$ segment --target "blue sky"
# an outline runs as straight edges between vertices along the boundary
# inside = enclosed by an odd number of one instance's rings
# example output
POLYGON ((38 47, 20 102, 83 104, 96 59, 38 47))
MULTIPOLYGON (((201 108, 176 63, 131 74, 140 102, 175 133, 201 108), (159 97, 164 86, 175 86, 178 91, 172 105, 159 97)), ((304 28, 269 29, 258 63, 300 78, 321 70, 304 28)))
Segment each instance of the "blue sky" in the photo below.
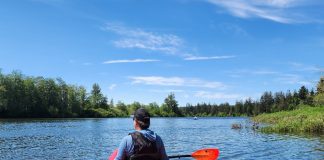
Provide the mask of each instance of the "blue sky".
POLYGON ((234 102, 248 97, 257 98, 265 91, 283 91, 299 89, 303 84, 309 88, 314 88, 324 69, 324 2, 320 0, 166 0, 93 0, 89 1, 79 0, 16 0, 16 1, 0 1, 0 67, 4 73, 9 73, 14 70, 19 70, 26 75, 56 78, 61 76, 68 84, 83 85, 89 92, 93 83, 99 83, 103 92, 109 99, 113 98, 116 103, 119 99, 127 104, 136 101, 143 103, 156 102, 160 104, 169 93, 173 92, 180 104, 203 102, 211 103, 234 102))

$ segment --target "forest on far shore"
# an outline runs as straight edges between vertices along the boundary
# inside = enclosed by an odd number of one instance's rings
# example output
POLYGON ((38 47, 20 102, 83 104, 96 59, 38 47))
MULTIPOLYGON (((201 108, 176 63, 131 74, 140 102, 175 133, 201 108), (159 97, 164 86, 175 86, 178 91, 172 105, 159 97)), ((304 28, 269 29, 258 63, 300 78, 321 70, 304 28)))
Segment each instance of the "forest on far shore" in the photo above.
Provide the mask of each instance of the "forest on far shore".
POLYGON ((93 84, 91 92, 89 92, 82 86, 73 85, 67 84, 63 79, 59 78, 54 79, 41 77, 26 76, 16 70, 9 74, 3 74, 0 69, 0 118, 59 118, 82 117, 125 117, 129 116, 137 109, 142 107, 148 109, 152 116, 166 117, 187 116, 255 116, 264 113, 271 113, 280 111, 293 110, 297 108, 301 105, 318 106, 324 105, 324 76, 319 81, 315 90, 310 90, 302 85, 298 91, 277 92, 273 93, 268 91, 264 92, 258 100, 249 99, 238 101, 233 105, 228 103, 214 104, 207 103, 189 104, 185 106, 179 106, 174 94, 172 93, 166 96, 163 104, 159 105, 154 102, 147 104, 142 104, 138 102, 134 102, 130 104, 126 104, 120 101, 114 104, 113 99, 109 99, 101 92, 101 88, 97 83, 93 84))

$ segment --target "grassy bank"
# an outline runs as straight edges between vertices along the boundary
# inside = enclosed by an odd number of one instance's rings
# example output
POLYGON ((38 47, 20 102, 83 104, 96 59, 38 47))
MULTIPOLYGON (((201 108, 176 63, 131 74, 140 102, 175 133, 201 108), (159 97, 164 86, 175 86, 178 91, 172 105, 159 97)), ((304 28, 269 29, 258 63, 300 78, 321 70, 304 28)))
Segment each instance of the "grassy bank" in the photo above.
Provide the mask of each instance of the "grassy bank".
POLYGON ((294 110, 290 111, 284 111, 268 114, 262 114, 252 118, 253 121, 258 122, 270 124, 269 126, 261 128, 262 131, 266 132, 270 132, 293 133, 310 133, 323 134, 324 132, 324 106, 316 107, 304 106, 300 106, 299 109, 294 110))

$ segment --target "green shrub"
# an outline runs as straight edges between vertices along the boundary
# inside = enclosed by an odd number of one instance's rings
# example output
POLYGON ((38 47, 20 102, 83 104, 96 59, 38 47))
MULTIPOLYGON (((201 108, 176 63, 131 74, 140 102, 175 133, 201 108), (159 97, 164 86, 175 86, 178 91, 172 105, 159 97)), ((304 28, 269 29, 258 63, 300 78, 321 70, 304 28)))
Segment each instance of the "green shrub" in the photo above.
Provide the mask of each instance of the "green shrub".
POLYGON ((253 118, 253 121, 271 124, 270 126, 264 127, 261 130, 265 132, 286 132, 284 133, 290 132, 323 133, 324 133, 324 106, 312 107, 303 105, 298 107, 300 108, 292 111, 284 111, 275 113, 259 115, 253 118))

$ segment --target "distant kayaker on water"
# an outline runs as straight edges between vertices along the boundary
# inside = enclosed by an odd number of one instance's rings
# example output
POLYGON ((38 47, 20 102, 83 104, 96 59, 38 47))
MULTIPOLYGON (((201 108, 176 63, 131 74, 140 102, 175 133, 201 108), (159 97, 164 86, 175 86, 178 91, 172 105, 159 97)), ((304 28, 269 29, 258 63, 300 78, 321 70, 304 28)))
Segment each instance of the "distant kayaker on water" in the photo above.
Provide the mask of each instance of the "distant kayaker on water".
POLYGON ((152 131, 148 129, 150 125, 150 115, 145 109, 141 108, 134 112, 133 123, 135 131, 124 137, 121 142, 119 146, 117 155, 115 160, 129 160, 127 159, 136 160, 168 160, 168 156, 166 154, 164 145, 162 139, 157 134, 152 131))

